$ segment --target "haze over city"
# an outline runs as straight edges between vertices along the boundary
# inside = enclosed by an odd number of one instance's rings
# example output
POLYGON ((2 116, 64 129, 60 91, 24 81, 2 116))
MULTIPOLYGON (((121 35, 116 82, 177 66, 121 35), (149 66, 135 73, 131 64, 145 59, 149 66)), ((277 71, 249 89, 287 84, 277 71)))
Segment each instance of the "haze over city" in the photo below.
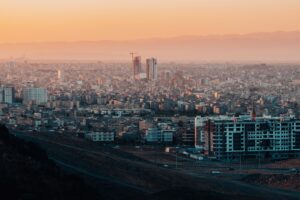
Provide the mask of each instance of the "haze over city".
POLYGON ((160 1, 116 0, 108 1, 86 0, 65 1, 53 0, 39 1, 35 0, 23 1, 12 0, 8 1, 4 0, 0 4, 0 24, 1 28, 0 39, 0 58, 18 57, 25 56, 34 59, 85 59, 126 60, 128 51, 135 50, 142 54, 150 55, 155 54, 165 61, 176 60, 194 61, 213 60, 269 60, 274 59, 284 61, 300 61, 297 55, 299 51, 300 25, 300 2, 292 0, 285 1, 277 0, 255 0, 251 1, 217 0, 168 0, 160 1))
POLYGON ((300 200, 300 1, 292 0, 89 0, 0 0, 0 197, 7 200, 211 200, 300 200))

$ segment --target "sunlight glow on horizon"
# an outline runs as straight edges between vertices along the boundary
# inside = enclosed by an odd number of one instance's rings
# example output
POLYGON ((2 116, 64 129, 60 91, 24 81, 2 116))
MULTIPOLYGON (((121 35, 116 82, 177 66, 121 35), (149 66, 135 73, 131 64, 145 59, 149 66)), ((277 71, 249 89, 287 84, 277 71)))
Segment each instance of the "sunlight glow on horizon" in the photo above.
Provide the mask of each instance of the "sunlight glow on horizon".
POLYGON ((100 0, 46 0, 42 1, 34 0, 28 0, 20 2, 19 0, 1 0, 0 5, 0 42, 27 42, 50 41, 115 40, 121 40, 158 37, 170 37, 186 35, 233 34, 240 34, 256 32, 291 31, 300 30, 300 1, 292 0, 247 0, 243 1, 229 0, 156 0, 149 1, 127 0, 112 0, 108 1, 100 0))

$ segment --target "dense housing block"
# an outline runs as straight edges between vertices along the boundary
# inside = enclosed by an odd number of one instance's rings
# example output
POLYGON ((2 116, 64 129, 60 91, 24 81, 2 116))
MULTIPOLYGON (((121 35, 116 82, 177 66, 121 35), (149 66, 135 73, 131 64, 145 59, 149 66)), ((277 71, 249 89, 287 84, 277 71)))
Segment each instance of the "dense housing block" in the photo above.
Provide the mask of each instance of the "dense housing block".
POLYGON ((250 116, 231 117, 227 116, 220 116, 216 117, 195 117, 195 146, 202 147, 204 151, 207 155, 214 156, 219 159, 235 159, 243 157, 268 158, 276 159, 300 157, 300 120, 293 117, 273 117, 267 116, 254 118, 250 116))

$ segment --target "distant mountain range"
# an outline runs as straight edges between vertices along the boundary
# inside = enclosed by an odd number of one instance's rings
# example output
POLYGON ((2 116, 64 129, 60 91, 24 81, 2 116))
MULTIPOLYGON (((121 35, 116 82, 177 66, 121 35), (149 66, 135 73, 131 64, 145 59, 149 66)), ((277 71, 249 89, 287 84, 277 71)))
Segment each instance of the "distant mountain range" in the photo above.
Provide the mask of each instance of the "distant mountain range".
POLYGON ((23 44, 0 44, 0 58, 5 58, 25 56, 31 59, 45 59, 92 60, 103 60, 126 61, 130 60, 129 52, 136 52, 145 58, 151 56, 156 57, 161 61, 300 61, 300 31, 288 32, 282 32, 269 32, 255 33, 240 35, 219 35, 197 36, 184 36, 169 38, 153 38, 147 39, 115 41, 111 40, 93 41, 63 42, 21 43, 23 44))

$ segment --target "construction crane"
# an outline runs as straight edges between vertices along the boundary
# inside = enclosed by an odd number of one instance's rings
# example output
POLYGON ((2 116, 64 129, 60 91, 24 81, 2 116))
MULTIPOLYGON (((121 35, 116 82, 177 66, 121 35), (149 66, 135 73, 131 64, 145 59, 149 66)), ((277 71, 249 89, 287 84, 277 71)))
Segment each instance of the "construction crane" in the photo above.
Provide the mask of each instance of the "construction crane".
POLYGON ((133 62, 134 56, 134 55, 137 53, 133 52, 128 53, 131 55, 132 60, 133 62))

